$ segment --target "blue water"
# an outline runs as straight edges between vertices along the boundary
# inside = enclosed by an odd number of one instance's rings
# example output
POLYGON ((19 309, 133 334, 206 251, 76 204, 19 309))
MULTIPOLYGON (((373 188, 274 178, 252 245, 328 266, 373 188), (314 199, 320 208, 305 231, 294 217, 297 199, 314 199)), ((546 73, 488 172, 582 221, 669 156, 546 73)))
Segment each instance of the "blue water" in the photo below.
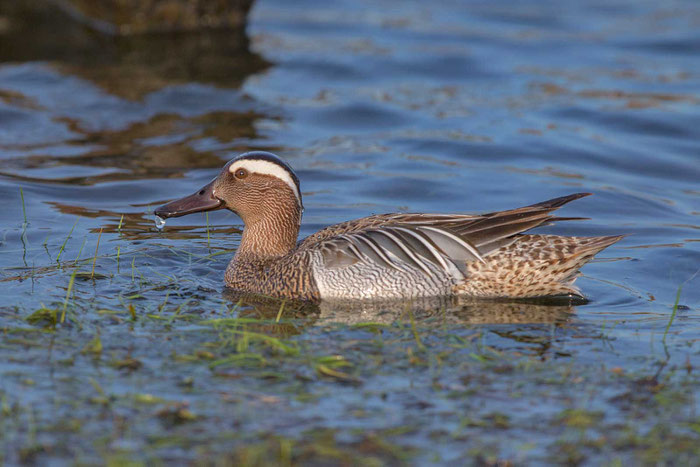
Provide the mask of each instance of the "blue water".
MULTIPOLYGON (((165 232, 156 232, 151 211, 164 201, 189 194, 208 182, 228 159, 251 148, 272 151, 285 158, 298 172, 304 199, 303 236, 333 223, 381 212, 478 212, 508 209, 579 191, 595 193, 562 209, 561 215, 591 218, 544 227, 538 231, 570 235, 630 235, 585 267, 577 283, 591 302, 560 315, 477 328, 491 336, 486 344, 525 354, 541 352, 538 346, 504 338, 502 333, 558 334, 542 354, 577 368, 620 367, 629 372, 654 373, 660 362, 669 367, 698 366, 700 323, 700 11, 696 1, 516 2, 341 2, 261 0, 252 11, 245 40, 230 44, 215 34, 188 46, 149 39, 116 47, 103 57, 99 48, 88 48, 77 58, 28 35, 26 42, 0 35, 6 47, 0 55, 0 285, 0 392, 17 404, 51 408, 50 395, 92 390, 86 383, 71 389, 43 375, 59 363, 45 362, 46 340, 36 349, 9 340, 11 327, 31 327, 25 319, 43 305, 69 308, 79 324, 56 328, 56 337, 70 340, 77 350, 60 350, 76 360, 75 366, 59 371, 67 378, 96 379, 113 393, 169 391, 171 398, 188 399, 186 391, 172 388, 177 370, 167 365, 169 351, 196 349, 205 338, 176 320, 172 332, 149 324, 132 330, 122 321, 106 324, 104 310, 124 309, 133 294, 138 314, 173 313, 185 302, 207 317, 217 317, 231 304, 221 295, 223 271, 240 238, 241 221, 229 211, 169 220, 165 232), (106 349, 117 353, 129 340, 146 363, 143 377, 127 377, 90 363, 79 351, 93 338, 99 328, 106 349), (77 270, 90 275, 93 267, 100 280, 77 276, 69 292, 70 275, 77 270), (540 328, 524 326, 528 322, 549 323, 540 328), (679 307, 671 317, 679 287, 679 307), (555 332, 553 322, 567 323, 555 332)), ((319 385, 316 404, 291 403, 284 418, 290 426, 333 428, 347 438, 354 428, 382 430, 417 421, 427 428, 403 437, 400 442, 423 449, 422 462, 461 459, 462 451, 454 439, 431 458, 430 435, 445 419, 451 430, 461 425, 444 414, 467 409, 448 398, 435 397, 429 377, 394 368, 366 378, 362 388, 319 385), (415 386, 416 396, 436 404, 427 416, 404 399, 399 403, 376 396, 382 391, 397 391, 409 399, 415 386), (376 415, 354 422, 348 413, 364 405, 376 415)), ((519 453, 516 443, 527 440, 527 430, 513 430, 511 442, 501 440, 497 432, 471 434, 502 458, 525 461, 547 460, 544 440, 528 454, 519 453)), ((548 415, 547 408, 533 409, 534 392, 524 401, 479 399, 485 407, 525 417, 548 415)), ((301 327, 298 338, 314 348, 360 338, 350 331, 319 331, 301 327)), ((240 404, 242 430, 295 436, 284 424, 256 420, 255 409, 240 404)), ((600 382, 600 399, 579 388, 588 408, 610 412, 614 390, 600 382)), ((449 316, 454 333, 491 320, 465 314, 449 316)), ((26 441, 20 429, 1 440, 11 464, 19 459, 11 447, 26 441)), ((206 388, 200 388, 198 410, 214 418, 219 407, 207 403, 206 388)), ((211 387, 244 392, 235 380, 214 380, 211 387)), ((698 391, 694 389, 686 402, 689 412, 698 413, 698 391)), ((266 380, 250 377, 246 384, 264 389, 266 380)), ((105 460, 87 447, 87 461, 105 460)), ((160 429, 147 424, 134 438, 160 429)), ((81 436, 89 439, 105 427, 97 426, 81 436)), ((190 459, 194 448, 187 448, 178 460, 190 459)), ((59 449, 56 462, 72 457, 59 449)), ((137 443, 135 458, 149 448, 137 443)), ((207 370, 195 369, 200 378, 209 378, 207 370)), ((286 400, 284 387, 272 395, 286 400)), ((399 319, 373 316, 368 321, 399 319)), ((442 346, 438 333, 431 345, 442 346)), ((276 409, 259 409, 273 417, 276 409)))

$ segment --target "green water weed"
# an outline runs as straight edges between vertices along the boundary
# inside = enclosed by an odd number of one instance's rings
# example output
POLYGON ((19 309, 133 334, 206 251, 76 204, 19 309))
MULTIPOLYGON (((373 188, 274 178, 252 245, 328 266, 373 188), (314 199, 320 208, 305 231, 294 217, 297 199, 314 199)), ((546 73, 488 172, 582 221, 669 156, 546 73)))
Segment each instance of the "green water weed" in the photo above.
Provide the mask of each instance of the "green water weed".
POLYGON ((682 290, 682 284, 677 291, 675 300, 669 320, 665 328, 664 333, 662 339, 662 343, 665 345, 668 332, 676 316, 678 309, 681 294, 682 290))
POLYGON ((70 239, 74 229, 78 222, 78 218, 77 217, 69 232, 62 244, 57 255, 56 262, 60 264, 60 259, 63 252, 69 239, 70 239))
POLYGON ((86 243, 87 239, 87 237, 86 236, 83 240, 83 241, 80 248, 74 261, 74 264, 77 264, 79 260, 83 249, 86 243))
POLYGON ((74 271, 71 276, 68 285, 66 294, 63 305, 63 309, 61 315, 60 323, 64 323, 65 321, 68 303, 73 287, 75 280, 76 275, 79 271, 74 271))
POLYGON ((28 224, 27 217, 25 202, 23 192, 23 188, 21 187, 19 188, 20 194, 22 207, 23 217, 23 224, 28 224))
POLYGON ((92 263, 91 278, 94 279, 95 274, 94 274, 98 251, 103 228, 100 228, 96 245, 95 252, 92 263))

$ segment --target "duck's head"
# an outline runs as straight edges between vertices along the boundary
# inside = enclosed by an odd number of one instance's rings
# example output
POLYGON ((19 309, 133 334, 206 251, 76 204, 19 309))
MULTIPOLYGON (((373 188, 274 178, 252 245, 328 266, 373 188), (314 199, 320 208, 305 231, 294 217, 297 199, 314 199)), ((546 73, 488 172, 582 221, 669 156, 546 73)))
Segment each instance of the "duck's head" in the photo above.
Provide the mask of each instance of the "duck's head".
POLYGON ((272 211, 283 212, 287 215, 295 214, 300 218, 303 209, 298 179, 291 167, 274 154, 261 151, 246 152, 227 163, 216 178, 193 194, 166 204, 156 209, 155 214, 162 218, 178 217, 197 212, 202 212, 226 208, 240 216, 246 225, 254 222, 272 211))

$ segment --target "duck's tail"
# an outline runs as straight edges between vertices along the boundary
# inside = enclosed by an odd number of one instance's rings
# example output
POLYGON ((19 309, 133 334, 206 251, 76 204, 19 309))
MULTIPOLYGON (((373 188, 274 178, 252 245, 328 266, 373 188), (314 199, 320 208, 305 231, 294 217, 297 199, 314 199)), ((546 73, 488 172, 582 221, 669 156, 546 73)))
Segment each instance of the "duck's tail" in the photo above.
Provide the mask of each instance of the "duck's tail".
POLYGON ((625 236, 577 237, 568 237, 552 235, 518 235, 516 241, 493 252, 486 256, 485 263, 471 262, 466 265, 467 275, 465 281, 455 286, 454 292, 458 294, 490 298, 506 297, 511 298, 525 298, 558 295, 572 295, 581 296, 580 291, 573 284, 579 274, 579 269, 599 252, 625 236))

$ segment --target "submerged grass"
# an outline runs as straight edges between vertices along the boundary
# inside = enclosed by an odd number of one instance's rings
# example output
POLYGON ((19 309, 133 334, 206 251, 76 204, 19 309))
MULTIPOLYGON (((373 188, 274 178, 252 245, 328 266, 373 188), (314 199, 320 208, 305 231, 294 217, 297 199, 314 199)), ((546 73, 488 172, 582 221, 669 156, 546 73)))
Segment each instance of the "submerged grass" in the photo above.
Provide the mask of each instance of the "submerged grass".
POLYGON ((28 316, 26 318, 27 322, 34 325, 44 324, 44 323, 50 327, 55 328, 56 324, 58 324, 58 309, 54 308, 49 308, 43 305, 40 308, 28 316))
MULTIPOLYGON (((95 323, 75 338, 64 332, 51 333, 51 340, 38 333, 21 334, 2 343, 13 349, 34 339, 37 353, 53 347, 63 373, 77 371, 81 376, 69 377, 52 389, 51 402, 37 407, 70 406, 72 410, 37 411, 33 422, 26 417, 4 418, 0 447, 31 423, 37 439, 71 440, 62 451, 51 445, 32 451, 32 459, 59 459, 76 453, 115 456, 114 437, 137 446, 121 453, 122 460, 142 462, 182 453, 195 462, 289 462, 293 464, 350 462, 404 464, 469 462, 600 463, 621 452, 626 462, 663 463, 669 459, 684 460, 697 454, 700 437, 696 418, 686 410, 698 380, 694 373, 669 375, 660 386, 643 383, 643 373, 601 371, 599 365, 552 360, 526 352, 552 333, 547 327, 529 329, 528 341, 494 333, 487 327, 468 328, 420 320, 411 312, 396 323, 321 324, 275 314, 267 318, 239 316, 246 306, 232 307, 236 316, 197 320, 195 329, 178 325, 177 317, 196 304, 192 297, 166 292, 167 298, 156 306, 164 319, 150 319, 144 310, 153 306, 153 298, 126 303, 122 309, 103 309, 96 314, 108 320, 126 314, 132 320, 95 323), (591 389, 620 392, 620 397, 597 399, 591 389), (309 326, 301 336, 280 332, 285 326, 309 326), (51 426, 68 425, 79 419, 78 430, 53 432, 51 426), (595 400, 595 409, 573 403, 584 393, 583 401, 595 400), (516 450, 526 432, 529 449, 516 450), (281 438, 286 426, 294 426, 293 435, 281 438), (334 419, 333 429, 324 425, 334 419)), ((4 392, 3 388, 28 387, 41 391, 44 376, 34 371, 31 384, 22 372, 15 375, 4 373, 1 393, 6 411, 28 414, 19 392, 4 392)), ((56 310, 39 309, 31 321, 56 323, 56 310)), ((13 445, 29 449, 37 444, 28 437, 13 445)), ((35 356, 25 351, 21 358, 30 362, 35 356)), ((9 462, 17 458, 17 448, 11 448, 9 462)), ((70 282, 64 306, 72 295, 70 282)))
MULTIPOLYGON (((0 367, 0 411, 0 443, 5 463, 58 461, 84 456, 83 463, 98 463, 108 459, 145 464, 164 459, 205 464, 211 462, 310 464, 375 463, 379 465, 470 463, 605 463, 617 457, 625 462, 661 464, 695 458, 700 440, 696 414, 698 377, 692 365, 680 366, 671 359, 662 373, 656 356, 608 368, 576 356, 581 348, 594 348, 605 358, 617 358, 618 337, 627 325, 622 319, 604 328, 572 322, 513 325, 469 325, 443 309, 425 313, 406 310, 387 320, 387 314, 367 315, 358 322, 327 322, 322 313, 300 313, 287 301, 261 307, 229 302, 186 273, 168 269, 161 253, 118 244, 107 254, 99 255, 100 237, 98 233, 94 256, 80 261, 80 250, 74 262, 52 261, 51 269, 21 268, 40 288, 43 280, 68 282, 64 294, 24 315, 21 310, 0 311, 0 358, 9 363, 0 367), (100 261, 101 269, 117 264, 117 273, 101 276, 95 267, 98 257, 116 261, 100 261), (120 260, 131 262, 131 269, 118 273, 120 260)), ((194 250, 163 248, 199 273, 218 256, 200 246, 194 250)), ((698 343, 667 338, 680 310, 680 287, 661 341, 691 358, 698 350, 698 343)), ((58 258, 66 258, 73 229, 62 243, 58 258)))

